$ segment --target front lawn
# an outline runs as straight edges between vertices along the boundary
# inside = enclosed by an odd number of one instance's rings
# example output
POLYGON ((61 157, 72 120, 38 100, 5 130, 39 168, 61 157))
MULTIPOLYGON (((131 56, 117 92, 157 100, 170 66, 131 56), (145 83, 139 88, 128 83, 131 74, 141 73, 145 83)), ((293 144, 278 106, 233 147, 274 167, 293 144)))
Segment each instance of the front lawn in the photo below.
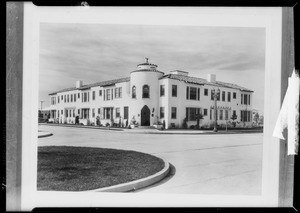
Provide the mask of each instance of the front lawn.
POLYGON ((164 168, 164 164, 163 160, 148 154, 130 151, 111 149, 81 147, 57 146, 38 147, 38 161, 37 190, 44 190, 67 191, 77 191, 90 190, 98 188, 110 186, 122 183, 128 182, 147 177, 156 173, 164 168))

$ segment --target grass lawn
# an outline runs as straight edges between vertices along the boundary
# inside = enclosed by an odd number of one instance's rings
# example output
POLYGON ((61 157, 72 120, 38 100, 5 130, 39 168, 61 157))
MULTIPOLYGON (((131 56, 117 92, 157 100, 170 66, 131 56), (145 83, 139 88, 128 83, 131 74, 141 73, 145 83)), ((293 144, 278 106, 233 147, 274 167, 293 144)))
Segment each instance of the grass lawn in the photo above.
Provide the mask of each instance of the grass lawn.
POLYGON ((75 191, 90 190, 98 188, 110 186, 122 183, 128 182, 147 177, 156 173, 164 168, 164 162, 160 159, 154 156, 148 154, 131 151, 97 148, 80 147, 60 146, 47 146, 38 148, 38 165, 37 190, 44 190, 67 191, 75 191))

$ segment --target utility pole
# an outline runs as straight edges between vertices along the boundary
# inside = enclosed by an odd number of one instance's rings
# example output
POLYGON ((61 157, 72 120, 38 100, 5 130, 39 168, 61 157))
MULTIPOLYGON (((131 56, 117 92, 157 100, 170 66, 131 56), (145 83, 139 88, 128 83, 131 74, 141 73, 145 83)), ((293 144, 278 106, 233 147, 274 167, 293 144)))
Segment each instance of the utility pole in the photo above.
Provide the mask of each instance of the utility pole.
POLYGON ((41 109, 42 111, 43 102, 45 101, 40 101, 41 103, 41 109))
POLYGON ((220 89, 213 89, 214 106, 214 127, 213 131, 215 132, 219 131, 217 129, 217 99, 220 94, 220 89))

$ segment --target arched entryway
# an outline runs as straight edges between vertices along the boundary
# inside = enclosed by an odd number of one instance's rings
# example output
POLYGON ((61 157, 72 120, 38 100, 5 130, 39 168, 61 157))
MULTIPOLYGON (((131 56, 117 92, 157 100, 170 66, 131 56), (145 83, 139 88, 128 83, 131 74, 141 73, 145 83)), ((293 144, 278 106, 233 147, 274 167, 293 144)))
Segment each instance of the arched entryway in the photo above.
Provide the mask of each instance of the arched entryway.
POLYGON ((148 106, 146 105, 142 108, 141 113, 141 126, 150 126, 150 110, 148 106))

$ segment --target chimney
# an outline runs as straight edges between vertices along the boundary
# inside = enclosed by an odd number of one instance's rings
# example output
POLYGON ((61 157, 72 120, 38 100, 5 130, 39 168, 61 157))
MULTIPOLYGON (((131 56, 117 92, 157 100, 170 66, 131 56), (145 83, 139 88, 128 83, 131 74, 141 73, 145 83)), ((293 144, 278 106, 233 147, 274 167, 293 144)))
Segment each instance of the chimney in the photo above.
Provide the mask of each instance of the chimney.
POLYGON ((83 84, 84 83, 80 80, 79 80, 77 81, 76 82, 76 88, 80 88, 83 84))
POLYGON ((175 74, 180 75, 188 76, 188 72, 179 70, 173 70, 175 71, 170 71, 171 74, 175 74))
POLYGON ((208 74, 207 77, 207 81, 210 82, 215 82, 216 80, 216 75, 214 74, 208 74))

